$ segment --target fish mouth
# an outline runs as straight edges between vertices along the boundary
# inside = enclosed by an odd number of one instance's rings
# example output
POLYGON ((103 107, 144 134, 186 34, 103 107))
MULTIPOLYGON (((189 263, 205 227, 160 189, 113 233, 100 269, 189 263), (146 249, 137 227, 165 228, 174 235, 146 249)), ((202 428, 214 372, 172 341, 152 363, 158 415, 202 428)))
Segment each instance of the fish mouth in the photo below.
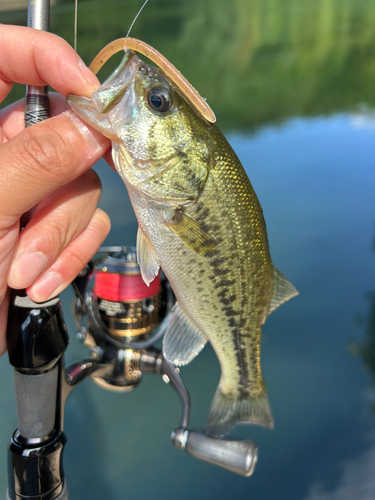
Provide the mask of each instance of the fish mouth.
MULTIPOLYGON (((126 50, 124 57, 118 68, 112 74, 93 94, 91 98, 84 97, 70 94, 67 97, 67 104, 87 123, 107 137, 113 140, 118 140, 115 126, 117 117, 116 107, 127 93, 135 79, 141 61, 131 50, 126 50)), ((133 96, 131 95, 121 107, 121 122, 131 121, 132 116, 132 106, 133 96)))

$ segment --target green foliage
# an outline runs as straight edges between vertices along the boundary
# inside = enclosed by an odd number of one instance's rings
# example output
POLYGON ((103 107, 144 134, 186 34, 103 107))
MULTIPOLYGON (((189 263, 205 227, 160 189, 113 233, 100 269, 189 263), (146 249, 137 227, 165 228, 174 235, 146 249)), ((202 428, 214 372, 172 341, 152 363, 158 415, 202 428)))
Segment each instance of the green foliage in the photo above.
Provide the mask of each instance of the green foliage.
MULTIPOLYGON (((297 116, 310 116, 354 110, 362 102, 374 107, 375 55, 375 1, 369 0, 258 0, 150 0, 134 27, 131 35, 152 44, 171 61, 208 100, 218 117, 220 126, 229 129, 251 128, 297 116)), ((79 0, 78 51, 86 63, 90 62, 99 50, 113 39, 125 36, 131 22, 142 2, 133 0, 109 0, 105 2, 97 0, 79 0)), ((63 2, 52 7, 51 30, 73 43, 73 2, 63 2)), ((118 59, 108 65, 107 73, 117 64, 118 59)))

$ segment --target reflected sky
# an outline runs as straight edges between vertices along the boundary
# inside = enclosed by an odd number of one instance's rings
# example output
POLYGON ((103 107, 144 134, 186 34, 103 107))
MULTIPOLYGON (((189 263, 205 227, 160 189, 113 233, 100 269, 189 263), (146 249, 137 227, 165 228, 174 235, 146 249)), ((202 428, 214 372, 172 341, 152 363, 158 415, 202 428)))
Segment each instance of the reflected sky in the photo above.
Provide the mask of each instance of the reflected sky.
MULTIPOLYGON (((358 358, 351 355, 350 346, 361 341, 365 331, 356 318, 369 315, 368 292, 375 289, 375 256, 372 249, 375 230, 375 185, 374 152, 375 137, 374 94, 374 2, 363 0, 253 0, 190 2, 166 0, 150 6, 136 24, 134 35, 158 46, 209 100, 219 117, 218 125, 227 131, 227 137, 243 163, 263 207, 274 265, 298 288, 300 295, 271 314, 263 330, 262 364, 275 420, 275 431, 252 427, 237 427, 232 435, 257 440, 261 452, 254 476, 247 480, 189 457, 171 445, 168 437, 179 421, 180 407, 175 393, 156 376, 148 375, 133 394, 109 394, 87 381, 70 394, 66 411, 66 431, 68 438, 64 463, 72 500, 85 498, 119 500, 127 496, 158 499, 177 497, 181 500, 237 497, 254 500, 348 500, 353 498, 372 500, 374 491, 375 427, 369 404, 374 397, 369 375, 358 358), (247 37, 250 21, 252 38, 247 37)), ((89 2, 81 8, 94 14, 81 20, 81 29, 89 37, 79 44, 87 61, 108 41, 123 34, 127 7, 134 15, 139 3, 108 1, 105 13, 100 2, 89 2)), ((113 227, 106 243, 134 245, 137 225, 127 194, 116 173, 100 161, 96 168, 102 178, 103 190, 100 206, 110 214, 113 227)), ((193 400, 191 427, 202 428, 221 372, 212 350, 208 345, 193 363, 181 371, 193 400)), ((6 356, 0 359, 0 376, 2 381, 0 423, 0 491, 6 488, 6 445, 16 425, 12 375, 6 356)), ((67 362, 88 355, 75 338, 70 309, 72 291, 61 294, 71 339, 67 362)), ((64 2, 53 22, 54 29, 69 39, 68 20, 72 13, 64 2)))
MULTIPOLYGON (((374 201, 375 177, 373 165, 374 121, 368 116, 338 115, 328 118, 290 120, 281 126, 267 126, 252 134, 230 134, 229 139, 244 165, 263 206, 274 264, 299 288, 300 296, 286 304, 270 316, 264 328, 262 363, 275 419, 275 431, 252 427, 238 426, 233 435, 257 440, 260 452, 256 473, 251 479, 244 479, 188 457, 169 444, 169 434, 179 420, 179 402, 171 389, 155 376, 145 377, 138 389, 127 395, 109 394, 87 381, 72 393, 67 405, 66 430, 69 440, 66 450, 65 465, 72 499, 104 497, 115 500, 131 495, 188 499, 225 498, 234 492, 245 498, 268 500, 283 498, 290 500, 344 500, 357 496, 365 499, 373 484, 373 475, 369 472, 374 461, 373 421, 369 409, 369 378, 358 359, 349 354, 349 345, 361 336, 355 317, 368 311, 366 292, 374 288, 374 257, 372 243, 375 226, 374 201)), ((112 217, 113 227, 108 244, 134 244, 137 225, 125 190, 115 174, 101 162, 97 167, 103 181, 104 189, 101 205, 112 217)), ((211 349, 207 346, 199 357, 181 372, 193 400, 192 427, 202 428, 219 376, 219 366, 211 349)), ((12 395, 8 389, 2 391, 2 397, 10 411, 1 413, 2 430, 0 444, 4 448, 15 423, 12 395)), ((63 295, 65 312, 72 338, 67 357, 69 361, 85 355, 84 349, 74 338, 69 306, 72 294, 66 291, 63 295)), ((0 369, 4 388, 11 385, 11 373, 5 357, 0 360, 0 369)), ((5 486, 5 454, 0 459, 0 481, 5 486)))
POLYGON ((375 446, 373 437, 368 437, 371 442, 372 446, 362 454, 353 459, 341 462, 342 473, 337 485, 331 490, 327 490, 324 484, 317 482, 313 484, 304 500, 351 500, 354 498, 359 498, 362 500, 373 500, 374 496, 375 486, 374 470, 375 464, 375 446))

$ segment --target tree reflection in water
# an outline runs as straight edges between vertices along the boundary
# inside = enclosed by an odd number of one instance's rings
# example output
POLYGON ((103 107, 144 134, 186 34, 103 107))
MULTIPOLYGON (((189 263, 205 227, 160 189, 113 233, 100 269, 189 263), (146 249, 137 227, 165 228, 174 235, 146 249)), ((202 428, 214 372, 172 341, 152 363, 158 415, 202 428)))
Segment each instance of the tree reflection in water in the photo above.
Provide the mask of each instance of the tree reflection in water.
MULTIPOLYGON (((369 372, 371 379, 371 385, 375 388, 375 290, 367 292, 366 297, 370 305, 366 317, 360 317, 358 321, 363 332, 361 342, 350 344, 350 352, 354 355, 361 358, 365 369, 369 372)), ((370 404, 371 412, 375 414, 375 398, 370 404)), ((374 237, 373 245, 373 249, 375 253, 375 239, 374 237)))

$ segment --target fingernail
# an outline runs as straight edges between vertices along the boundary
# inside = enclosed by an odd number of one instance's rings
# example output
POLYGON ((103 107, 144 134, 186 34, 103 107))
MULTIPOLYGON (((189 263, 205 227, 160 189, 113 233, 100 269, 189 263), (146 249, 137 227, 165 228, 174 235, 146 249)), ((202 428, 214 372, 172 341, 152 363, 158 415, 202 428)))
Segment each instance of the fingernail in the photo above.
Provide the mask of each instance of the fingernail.
POLYGON ((81 73, 87 82, 89 84, 95 87, 99 87, 100 83, 96 76, 94 74, 87 66, 81 58, 80 58, 78 62, 78 66, 81 72, 81 73))
POLYGON ((101 133, 93 129, 88 127, 85 122, 78 117, 73 111, 69 110, 62 113, 66 116, 70 118, 72 122, 76 127, 89 145, 91 147, 94 149, 108 145, 109 139, 105 138, 101 133))
POLYGON ((31 285, 46 267, 48 263, 47 257, 41 252, 34 252, 32 253, 25 253, 18 256, 12 264, 8 280, 9 286, 19 289, 25 288, 31 285))
POLYGON ((58 289, 63 283, 63 277, 59 273, 55 273, 51 272, 42 277, 31 289, 34 300, 38 302, 44 301, 53 296, 57 295, 58 289))

